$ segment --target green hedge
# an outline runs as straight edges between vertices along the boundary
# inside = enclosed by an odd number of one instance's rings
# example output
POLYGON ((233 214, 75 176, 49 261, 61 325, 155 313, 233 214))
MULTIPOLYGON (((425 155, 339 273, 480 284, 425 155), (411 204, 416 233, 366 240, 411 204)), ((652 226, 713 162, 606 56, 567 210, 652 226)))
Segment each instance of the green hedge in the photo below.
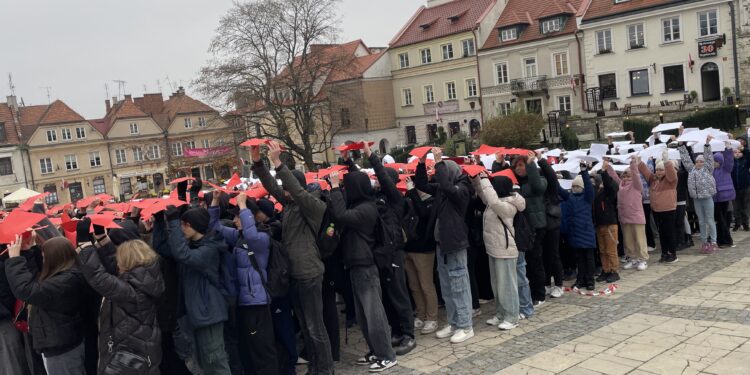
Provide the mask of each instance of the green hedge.
MULTIPOLYGON (((711 127, 727 131, 733 129, 736 125, 736 109, 732 106, 726 106, 728 107, 723 107, 696 112, 684 119, 682 121, 685 128, 697 127, 702 129, 711 127)), ((740 127, 744 122, 744 111, 740 111, 740 127)))
POLYGON ((623 121, 623 127, 624 131, 632 131, 635 137, 636 143, 644 143, 646 139, 652 135, 652 128, 659 124, 639 119, 627 119, 623 121))

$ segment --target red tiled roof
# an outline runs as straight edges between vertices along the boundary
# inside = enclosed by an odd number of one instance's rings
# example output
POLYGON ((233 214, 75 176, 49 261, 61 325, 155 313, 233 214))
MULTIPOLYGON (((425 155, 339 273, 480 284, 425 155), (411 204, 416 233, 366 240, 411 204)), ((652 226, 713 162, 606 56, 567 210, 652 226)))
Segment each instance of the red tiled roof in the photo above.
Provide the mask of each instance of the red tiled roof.
POLYGON ((193 98, 182 93, 180 93, 171 96, 168 100, 164 102, 164 111, 168 116, 170 121, 174 119, 176 115, 181 114, 208 112, 216 112, 213 108, 200 101, 193 98))
POLYGON ((22 127, 29 126, 33 126, 37 125, 39 121, 47 109, 48 105, 34 105, 32 106, 25 106, 19 108, 20 124, 22 127))
POLYGON ((561 35, 573 34, 577 28, 575 15, 580 13, 589 0, 548 0, 542 1, 520 0, 509 0, 493 30, 482 47, 483 50, 518 44, 561 35), (541 34, 540 19, 562 14, 568 15, 567 20, 560 31, 546 34, 541 34), (518 39, 501 43, 499 36, 499 28, 521 24, 528 25, 518 35, 518 39))
MULTIPOLYGON (((459 33, 473 30, 484 13, 495 0, 454 0, 447 3, 428 8, 421 7, 410 22, 390 43, 391 48, 400 47, 459 33), (448 18, 459 16, 454 22, 448 18)), ((533 0, 525 0, 530 2, 533 0)))
POLYGON ((5 103, 0 103, 0 123, 4 123, 5 133, 4 142, 0 142, 0 144, 19 144, 19 138, 16 129, 16 123, 14 118, 14 114, 12 108, 5 103))
POLYGON ((362 77, 365 71, 370 68, 375 61, 383 55, 384 51, 381 52, 355 58, 350 67, 345 70, 339 70, 335 71, 328 77, 327 82, 332 83, 354 79, 362 77))
POLYGON ((88 120, 88 121, 92 127, 93 127, 103 135, 107 134, 110 128, 110 127, 106 119, 102 118, 104 119, 96 119, 88 120))
POLYGON ((132 98, 126 94, 126 98, 115 103, 108 113, 101 120, 105 122, 103 129, 106 131, 102 134, 107 134, 107 133, 118 119, 148 117, 148 115, 142 111, 133 103, 132 98))
POLYGON ((611 0, 591 0, 591 3, 583 18, 583 22, 589 21, 597 18, 633 12, 659 6, 671 4, 684 3, 692 0, 630 0, 625 2, 617 3, 611 0))
POLYGON ((47 107, 45 112, 39 120, 38 125, 47 125, 85 121, 83 117, 73 110, 70 107, 60 100, 56 100, 47 107))

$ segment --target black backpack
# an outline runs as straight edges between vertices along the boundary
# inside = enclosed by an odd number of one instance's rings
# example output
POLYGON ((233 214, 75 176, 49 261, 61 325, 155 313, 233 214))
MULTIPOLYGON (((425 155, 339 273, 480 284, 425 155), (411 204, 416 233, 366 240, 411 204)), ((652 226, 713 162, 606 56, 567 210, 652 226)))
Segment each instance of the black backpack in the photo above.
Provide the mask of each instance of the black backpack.
POLYGON ((392 267, 396 245, 396 241, 387 229, 386 225, 379 211, 378 213, 375 230, 375 243, 372 250, 374 261, 378 269, 388 275, 392 272, 392 267))
POLYGON ((321 259, 326 259, 335 253, 339 245, 341 236, 340 232, 336 228, 328 209, 327 208, 318 231, 314 230, 312 226, 306 219, 303 219, 309 228, 316 236, 316 243, 321 259))
POLYGON ((510 234, 513 238, 519 251, 525 252, 532 251, 534 243, 534 237, 532 237, 533 232, 525 216, 524 212, 519 211, 514 215, 513 222, 513 230, 511 231, 506 225, 502 218, 499 219, 503 225, 506 235, 510 234))
POLYGON ((273 298, 283 297, 287 295, 290 286, 289 259, 288 254, 282 243, 276 240, 268 232, 270 244, 268 266, 266 271, 267 277, 263 276, 254 253, 248 249, 245 239, 241 236, 238 242, 238 246, 248 250, 248 255, 252 266, 260 275, 267 293, 273 298))

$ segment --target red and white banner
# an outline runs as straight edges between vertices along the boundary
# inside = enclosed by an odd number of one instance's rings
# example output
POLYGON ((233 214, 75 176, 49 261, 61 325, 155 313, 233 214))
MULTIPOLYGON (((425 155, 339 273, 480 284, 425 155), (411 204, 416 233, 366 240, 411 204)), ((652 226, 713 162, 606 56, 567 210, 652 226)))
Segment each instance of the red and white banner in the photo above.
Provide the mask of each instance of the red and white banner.
POLYGON ((232 152, 232 146, 220 146, 222 147, 202 148, 195 148, 189 149, 187 148, 183 150, 183 155, 186 157, 207 157, 218 156, 228 154, 232 152))

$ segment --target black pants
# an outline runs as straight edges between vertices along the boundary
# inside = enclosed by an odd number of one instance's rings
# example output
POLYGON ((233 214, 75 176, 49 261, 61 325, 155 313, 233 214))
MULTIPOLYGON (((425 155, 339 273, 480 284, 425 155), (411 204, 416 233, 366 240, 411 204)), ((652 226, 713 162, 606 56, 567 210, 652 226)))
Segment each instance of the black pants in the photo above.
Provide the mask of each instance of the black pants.
POLYGON ((678 204, 676 208, 675 215, 675 221, 674 223, 675 227, 675 231, 676 249, 682 249, 686 246, 685 225, 684 227, 685 215, 687 206, 678 204))
POLYGON ((271 306, 274 329, 277 345, 277 356, 282 375, 293 375, 296 373, 295 368, 298 357, 296 342, 296 330, 294 318, 292 312, 291 298, 288 295, 283 297, 278 297, 273 299, 271 306))
POLYGON ((575 248, 574 251, 576 256, 578 271, 576 284, 580 287, 595 285, 594 275, 595 267, 595 260, 594 260, 596 251, 592 248, 575 248))
POLYGON ((661 250, 662 256, 671 255, 675 254, 676 246, 674 220, 675 222, 675 210, 660 212, 653 212, 654 218, 659 231, 661 250))
POLYGON ((726 201, 727 202, 716 202, 714 215, 715 217, 717 233, 717 244, 721 246, 729 246, 733 244, 733 240, 731 236, 731 232, 729 226, 731 219, 731 213, 728 211, 730 202, 726 201))
POLYGON ((239 306, 236 308, 240 356, 246 374, 251 374, 264 375, 268 374, 273 375, 279 374, 275 337, 271 313, 268 305, 260 305, 258 306, 239 306))
POLYGON ((340 358, 340 336, 338 314, 336 302, 336 294, 333 282, 324 280, 322 288, 323 318, 331 347, 331 352, 333 361, 338 361, 340 358))
POLYGON ((229 319, 224 322, 224 343, 228 358, 230 369, 233 375, 247 373, 252 369, 245 369, 245 364, 242 358, 245 356, 240 353, 240 332, 238 324, 238 308, 232 304, 228 309, 229 319))
POLYGON ((291 279, 291 295, 294 312, 300 324, 302 331, 309 362, 308 368, 311 373, 325 375, 332 374, 334 370, 330 344, 323 317, 322 276, 303 280, 291 279))
POLYGON ((652 228, 653 221, 652 220, 652 213, 650 204, 643 203, 643 208, 646 221, 645 230, 646 230, 647 246, 652 248, 656 247, 654 235, 652 228))
MULTIPOLYGON (((392 267, 389 275, 384 272, 379 273, 384 308, 391 328, 391 334, 394 336, 407 336, 411 338, 415 338, 414 329, 414 313, 411 302, 408 289, 405 270, 402 265, 397 267, 392 267)), ((395 255, 404 259, 405 255, 402 250, 395 255)), ((393 263, 403 265, 404 261, 397 261, 393 263)))
POLYGON ((172 332, 162 331, 162 339, 161 343, 162 351, 162 359, 160 365, 160 372, 163 374, 188 375, 192 375, 190 371, 187 368, 184 361, 178 356, 175 350, 172 332))
POLYGON ((743 189, 736 189, 736 198, 734 202, 733 213, 734 211, 734 223, 736 227, 742 225, 747 227, 750 222, 750 188, 743 189))
POLYGON ((544 238, 546 231, 545 229, 537 229, 536 231, 534 245, 532 251, 526 252, 525 257, 527 263, 526 268, 528 280, 529 278, 530 292, 533 301, 544 301, 546 296, 545 285, 545 270, 543 260, 543 254, 544 238))
POLYGON ((470 290, 472 298, 472 309, 480 309, 479 299, 479 295, 478 286, 476 275, 476 254, 478 250, 477 248, 470 246, 467 250, 467 267, 469 276, 470 286, 470 290))
POLYGON ((560 237, 560 228, 549 230, 545 231, 543 246, 543 261, 545 273, 545 286, 551 286, 550 278, 554 278, 554 285, 560 287, 563 285, 563 269, 559 251, 560 237))

